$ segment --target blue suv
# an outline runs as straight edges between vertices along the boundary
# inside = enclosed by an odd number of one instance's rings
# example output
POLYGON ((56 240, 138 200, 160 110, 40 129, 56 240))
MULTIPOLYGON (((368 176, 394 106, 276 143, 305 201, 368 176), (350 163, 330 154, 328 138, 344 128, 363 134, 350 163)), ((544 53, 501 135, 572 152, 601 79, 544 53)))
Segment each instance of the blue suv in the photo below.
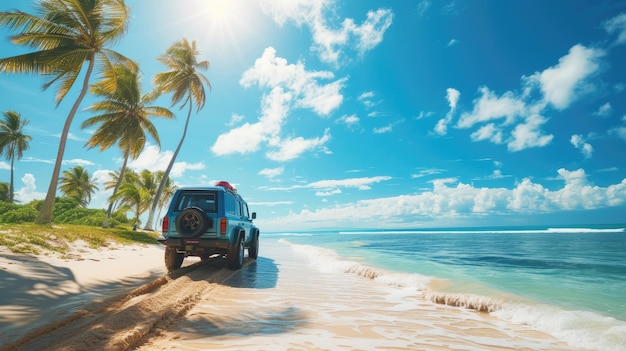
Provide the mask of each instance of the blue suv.
POLYGON ((180 268, 185 257, 190 256, 197 256, 204 260, 215 254, 226 255, 228 269, 235 270, 241 268, 244 260, 244 251, 247 247, 249 257, 254 259, 258 257, 260 231, 251 221, 256 218, 256 213, 249 213, 248 205, 229 183, 223 181, 218 183, 213 187, 187 187, 177 189, 172 198, 170 205, 162 222, 162 234, 164 238, 159 241, 166 246, 165 253, 165 267, 170 271, 180 268))

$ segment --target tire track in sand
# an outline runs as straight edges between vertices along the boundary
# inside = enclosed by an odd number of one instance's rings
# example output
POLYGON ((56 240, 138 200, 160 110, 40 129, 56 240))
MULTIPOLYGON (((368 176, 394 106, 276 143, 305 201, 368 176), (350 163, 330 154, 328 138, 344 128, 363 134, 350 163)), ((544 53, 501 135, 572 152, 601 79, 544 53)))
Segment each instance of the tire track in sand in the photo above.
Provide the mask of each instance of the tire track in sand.
MULTIPOLYGON (((85 350, 127 350, 139 344, 147 341, 151 334, 156 334, 186 314, 200 299, 202 295, 216 288, 216 284, 220 284, 238 272, 225 269, 224 259, 217 258, 204 262, 200 262, 167 274, 131 291, 127 294, 119 295, 103 302, 90 304, 77 311, 70 317, 49 324, 30 333, 14 343, 0 347, 0 351, 16 350, 16 351, 37 349, 78 351, 85 350)), ((247 259, 244 266, 251 261, 247 259)))

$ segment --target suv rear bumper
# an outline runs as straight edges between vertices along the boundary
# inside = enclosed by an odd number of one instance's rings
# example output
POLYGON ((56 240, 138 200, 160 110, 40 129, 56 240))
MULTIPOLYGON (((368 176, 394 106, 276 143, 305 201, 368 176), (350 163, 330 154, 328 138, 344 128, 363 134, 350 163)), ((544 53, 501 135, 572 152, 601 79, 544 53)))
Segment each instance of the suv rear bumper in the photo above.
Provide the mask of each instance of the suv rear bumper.
POLYGON ((179 252, 184 252, 190 256, 198 256, 216 253, 227 253, 229 246, 229 242, 226 237, 222 240, 215 238, 159 238, 158 241, 167 247, 174 248, 179 252))

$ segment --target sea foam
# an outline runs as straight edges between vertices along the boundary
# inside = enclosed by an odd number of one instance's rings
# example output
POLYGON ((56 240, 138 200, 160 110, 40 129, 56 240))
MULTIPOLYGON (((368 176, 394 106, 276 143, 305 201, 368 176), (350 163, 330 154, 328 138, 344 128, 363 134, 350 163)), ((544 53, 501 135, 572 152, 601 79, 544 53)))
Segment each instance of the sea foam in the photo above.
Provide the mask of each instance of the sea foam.
MULTIPOLYGON (((284 239, 279 239, 280 242, 290 245, 294 251, 308 258, 312 264, 324 272, 342 272, 359 276, 374 282, 394 287, 413 288, 417 296, 421 296, 424 300, 439 304, 470 309, 488 313, 502 320, 521 325, 527 325, 549 334, 574 346, 592 350, 613 351, 626 351, 626 322, 588 311, 569 311, 556 307, 525 300, 519 297, 494 291, 484 290, 488 295, 469 294, 446 291, 447 287, 455 284, 442 279, 415 274, 393 272, 342 257, 334 250, 311 245, 294 244, 284 239)), ((559 228, 555 233, 562 232, 559 228)))

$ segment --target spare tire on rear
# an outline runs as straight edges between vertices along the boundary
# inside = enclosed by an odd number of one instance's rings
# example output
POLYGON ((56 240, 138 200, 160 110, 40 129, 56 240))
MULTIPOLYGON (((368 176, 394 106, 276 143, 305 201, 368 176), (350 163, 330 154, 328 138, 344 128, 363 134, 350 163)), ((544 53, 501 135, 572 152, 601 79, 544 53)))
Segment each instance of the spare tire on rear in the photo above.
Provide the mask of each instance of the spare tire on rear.
POLYGON ((206 232, 209 227, 211 220, 207 217, 206 213, 199 208, 195 207, 190 207, 181 211, 176 218, 175 222, 175 226, 178 233, 182 236, 198 236, 206 232))

